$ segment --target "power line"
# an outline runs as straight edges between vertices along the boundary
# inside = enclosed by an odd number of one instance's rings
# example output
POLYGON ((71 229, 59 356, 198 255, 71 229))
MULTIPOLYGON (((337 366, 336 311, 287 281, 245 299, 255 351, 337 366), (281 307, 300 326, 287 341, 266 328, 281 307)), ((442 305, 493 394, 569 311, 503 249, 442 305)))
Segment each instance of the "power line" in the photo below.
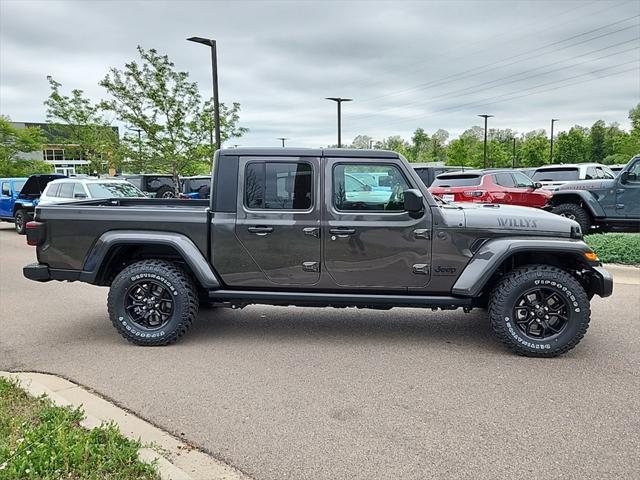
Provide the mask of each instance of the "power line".
MULTIPOLYGON (((392 125, 400 124, 422 118, 428 118, 434 116, 435 114, 447 111, 463 109, 469 107, 481 107, 519 98, 523 98, 528 96, 558 89, 582 83, 632 71, 637 71, 637 67, 632 68, 606 75, 601 75, 596 79, 591 78, 583 81, 575 82, 553 88, 531 93, 506 97, 505 94, 502 94, 476 101, 435 110, 428 115, 419 114, 394 121, 389 121, 383 122, 385 127, 392 125), (487 102, 487 100, 499 99, 492 102, 487 102)), ((593 75, 603 71, 609 70, 633 63, 639 62, 637 59, 632 61, 626 62, 577 75, 554 81, 540 84, 529 88, 523 91, 534 90, 538 88, 563 82, 588 75, 593 75)), ((383 123, 378 123, 368 127, 375 128, 383 123)))
MULTIPOLYGON (((509 60, 515 59, 547 48, 603 29, 618 24, 640 17, 640 15, 635 15, 582 33, 533 49, 496 61, 460 72, 446 76, 436 80, 417 85, 408 89, 381 95, 361 100, 358 104, 365 104, 378 99, 391 97, 418 90, 447 83, 454 77, 455 81, 473 76, 493 70, 496 68, 486 68, 501 64, 509 60), (473 72, 477 72, 469 76, 473 72), (477 70, 484 70, 479 72, 477 70)), ((599 35, 573 44, 567 45, 555 50, 553 53, 569 48, 593 41, 594 40, 633 28, 637 28, 637 25, 632 25, 617 30, 599 35)), ((545 52, 537 55, 506 64, 500 67, 504 67, 549 54, 550 52, 545 52)))
MULTIPOLYGON (((388 112, 409 106, 426 105, 443 98, 447 99, 470 95, 483 91, 480 87, 498 83, 493 87, 500 87, 514 83, 531 80, 530 79, 559 71, 570 69, 590 62, 594 62, 632 51, 638 51, 638 46, 616 52, 607 54, 596 58, 588 58, 584 61, 578 62, 558 68, 541 72, 527 77, 508 81, 509 82, 499 83, 504 80, 520 76, 566 62, 567 60, 563 59, 543 66, 519 72, 497 79, 438 95, 429 97, 429 100, 418 102, 412 102, 376 110, 376 113, 388 112)), ((602 48, 590 51, 574 57, 574 59, 584 57, 599 52, 630 43, 637 45, 640 36, 632 39, 602 48)), ((351 119, 361 116, 369 116, 369 114, 350 115, 351 119)))

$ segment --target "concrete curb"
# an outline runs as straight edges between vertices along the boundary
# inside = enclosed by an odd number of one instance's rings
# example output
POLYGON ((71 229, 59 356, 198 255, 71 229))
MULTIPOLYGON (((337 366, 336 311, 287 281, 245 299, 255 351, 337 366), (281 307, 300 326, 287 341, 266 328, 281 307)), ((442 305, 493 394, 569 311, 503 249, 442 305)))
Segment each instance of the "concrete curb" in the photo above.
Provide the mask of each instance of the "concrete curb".
POLYGON ((603 264, 604 268, 612 274, 614 278, 614 283, 629 284, 640 284, 640 267, 616 264, 603 264))
POLYGON ((152 445, 162 451, 162 455, 152 448, 142 448, 139 452, 139 458, 145 462, 157 461, 158 470, 162 480, 250 480, 247 475, 221 461, 195 449, 189 445, 145 421, 90 392, 80 386, 55 375, 27 372, 0 372, 0 376, 19 381, 21 387, 35 397, 45 394, 55 404, 60 406, 83 407, 86 417, 81 426, 90 429, 99 426, 104 422, 114 422, 125 437, 140 441, 146 445, 152 445))

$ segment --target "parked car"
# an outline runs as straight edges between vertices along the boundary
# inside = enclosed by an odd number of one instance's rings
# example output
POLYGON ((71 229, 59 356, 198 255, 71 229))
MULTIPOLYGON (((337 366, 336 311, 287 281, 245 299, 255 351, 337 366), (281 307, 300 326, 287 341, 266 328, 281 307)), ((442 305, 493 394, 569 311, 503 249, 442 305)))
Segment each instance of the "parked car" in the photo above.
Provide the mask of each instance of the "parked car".
POLYGON ((156 198, 173 198, 177 196, 177 186, 172 176, 163 174, 139 174, 135 175, 123 175, 123 178, 128 181, 142 191, 149 197, 156 198))
POLYGON ((85 177, 83 178, 66 178, 50 182, 45 189, 40 199, 40 205, 54 204, 70 202, 77 200, 130 197, 137 198, 145 197, 145 194, 136 187, 124 179, 85 177))
POLYGON ((65 175, 53 174, 36 174, 26 178, 4 178, 0 179, 0 220, 6 222, 13 222, 16 230, 20 234, 25 234, 25 224, 33 218, 35 206, 38 205, 39 199, 43 190, 50 181, 60 178, 65 178, 65 175))
POLYGON ((631 159, 622 171, 614 178, 568 182, 558 187, 550 203, 553 208, 552 212, 571 219, 579 223, 583 232, 587 235, 593 226, 603 229, 629 229, 640 233, 640 154, 631 159))
POLYGON ((531 178, 533 180, 542 184, 542 188, 549 190, 554 190, 559 186, 572 181, 598 179, 613 179, 615 175, 608 166, 596 163, 582 163, 580 164, 567 164, 543 166, 536 169, 531 178))
MULTIPOLYGON (((463 171, 466 169, 464 167, 452 166, 435 166, 427 164, 421 163, 412 163, 410 164, 418 174, 420 178, 426 187, 430 187, 437 176, 443 173, 450 172, 459 171, 463 171)), ((473 169, 468 168, 469 171, 473 169)))
POLYGON ((211 180, 211 176, 194 176, 190 177, 180 177, 180 198, 199 199, 206 199, 210 198, 211 180))
POLYGON ((252 304, 377 308, 486 309, 497 337, 517 354, 549 358, 569 351, 581 341, 590 322, 590 297, 612 295, 613 280, 588 245, 581 241, 578 223, 545 211, 505 205, 449 204, 435 200, 406 160, 393 151, 330 149, 247 149, 218 150, 213 164, 212 199, 187 201, 163 200, 169 208, 158 208, 158 199, 92 200, 69 205, 43 205, 38 208, 35 222, 29 223, 27 242, 37 247, 37 263, 23 267, 24 276, 34 281, 75 280, 110 287, 107 304, 111 323, 126 340, 139 345, 169 345, 184 336, 197 318, 200 301, 240 308, 252 304), (349 203, 349 172, 386 172, 391 179, 391 195, 385 204, 349 203))
POLYGON ((474 170, 462 172, 452 172, 439 175, 429 189, 431 193, 440 197, 445 201, 456 202, 469 202, 516 205, 543 208, 552 196, 551 192, 541 189, 541 185, 517 170, 495 170, 474 170))

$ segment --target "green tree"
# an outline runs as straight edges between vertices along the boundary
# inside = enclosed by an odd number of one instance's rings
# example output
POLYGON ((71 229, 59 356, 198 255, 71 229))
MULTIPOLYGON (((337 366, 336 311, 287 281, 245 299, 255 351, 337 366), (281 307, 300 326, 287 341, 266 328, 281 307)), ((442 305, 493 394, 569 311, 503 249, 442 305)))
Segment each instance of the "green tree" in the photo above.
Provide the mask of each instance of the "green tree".
POLYGON ((429 152, 431 140, 428 134, 421 128, 417 128, 412 136, 410 145, 408 151, 408 160, 412 162, 425 162, 429 161, 429 152))
POLYGON ((370 136, 366 135, 359 135, 354 138, 354 139, 350 147, 350 148, 359 149, 369 149, 371 145, 372 139, 370 136))
MULTIPOLYGON (((524 135, 518 151, 518 165, 521 167, 534 167, 543 165, 549 163, 549 156, 550 142, 544 130, 535 130, 537 131, 528 132, 524 135)), ((557 158, 553 161, 557 162, 557 158)))
POLYGON ((91 173, 101 174, 107 172, 110 167, 116 167, 119 162, 118 154, 119 150, 118 144, 119 140, 117 131, 104 116, 100 104, 96 103, 85 97, 84 92, 78 89, 72 90, 70 96, 61 94, 61 84, 48 75, 51 92, 48 98, 44 103, 47 109, 48 130, 52 141, 63 146, 66 152, 76 151, 78 157, 88 161, 91 173))
POLYGON ((0 116, 0 176, 5 177, 19 177, 26 176, 36 173, 47 173, 51 172, 51 166, 45 162, 38 160, 34 160, 21 158, 21 154, 32 152, 40 150, 45 142, 44 136, 39 128, 28 127, 23 129, 14 127, 11 123, 9 118, 4 116, 0 116))
POLYGON ((554 153, 554 162, 559 163, 581 163, 590 161, 591 157, 589 130, 583 127, 576 125, 567 132, 561 132, 558 136, 556 143, 556 149, 554 153))
POLYGON ((601 163, 608 154, 606 150, 606 136, 607 132, 605 122, 602 120, 597 120, 592 126, 589 134, 590 142, 590 161, 592 162, 601 163))
MULTIPOLYGON (((104 108, 115 113, 120 120, 143 132, 144 152, 152 152, 145 168, 172 174, 176 180, 179 175, 188 175, 208 172, 213 154, 210 139, 214 128, 213 101, 203 101, 196 83, 189 81, 188 72, 177 71, 174 64, 166 55, 162 55, 153 49, 148 50, 138 47, 140 62, 134 61, 125 64, 124 69, 112 68, 100 83, 113 99, 103 102, 104 108)), ((221 141, 242 136, 248 129, 238 126, 240 105, 234 102, 231 107, 220 104, 221 141)), ((125 145, 130 149, 131 159, 137 156, 137 135, 126 134, 125 145)))

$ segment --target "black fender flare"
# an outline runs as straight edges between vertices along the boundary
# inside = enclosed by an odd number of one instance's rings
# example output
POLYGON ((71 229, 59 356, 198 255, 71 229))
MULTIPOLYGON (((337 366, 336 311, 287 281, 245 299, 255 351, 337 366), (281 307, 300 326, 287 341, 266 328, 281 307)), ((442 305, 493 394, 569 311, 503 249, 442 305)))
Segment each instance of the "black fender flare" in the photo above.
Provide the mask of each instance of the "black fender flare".
POLYGON ((172 247, 178 252, 203 287, 209 289, 219 288, 221 283, 205 257, 196 246, 193 241, 183 234, 168 232, 120 230, 106 232, 100 236, 87 256, 79 280, 89 283, 95 283, 100 267, 111 249, 116 246, 123 245, 159 245, 172 247))
POLYGON ((553 192, 553 196, 551 202, 552 206, 556 206, 566 202, 562 200, 570 198, 571 197, 579 197, 591 215, 596 218, 599 217, 605 217, 606 215, 603 208, 594 196, 589 191, 581 190, 561 190, 553 192))
POLYGON ((503 262, 513 255, 521 252, 550 253, 559 253, 563 255, 577 255, 583 260, 584 264, 592 267, 599 266, 599 261, 592 265, 585 257, 584 254, 592 251, 588 245, 581 240, 561 239, 544 239, 528 238, 524 239, 500 238, 501 239, 490 240, 483 244, 471 259, 452 287, 452 294, 468 297, 475 297, 479 296, 490 279, 503 262))

